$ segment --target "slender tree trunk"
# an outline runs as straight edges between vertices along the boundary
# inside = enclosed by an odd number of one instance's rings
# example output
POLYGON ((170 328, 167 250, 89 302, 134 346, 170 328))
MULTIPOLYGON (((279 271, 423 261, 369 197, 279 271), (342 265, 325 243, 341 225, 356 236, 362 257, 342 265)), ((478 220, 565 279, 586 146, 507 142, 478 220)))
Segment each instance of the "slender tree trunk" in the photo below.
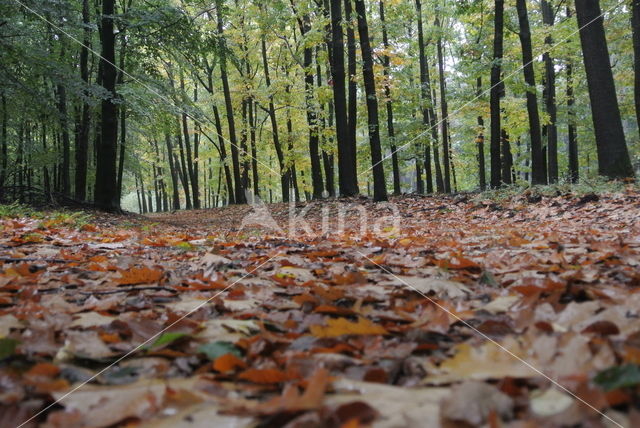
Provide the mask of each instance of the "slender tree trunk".
MULTIPOLYGON (((556 81, 554 60, 549 51, 544 53, 546 94, 545 101, 547 114, 549 115, 549 122, 546 126, 547 131, 548 177, 550 183, 557 183, 559 174, 558 169, 558 150, 557 146, 558 142, 557 125, 556 88, 556 81)), ((554 13, 550 2, 546 0, 541 0, 541 6, 543 23, 550 28, 554 25, 554 13)), ((553 44, 553 40, 550 35, 545 38, 545 44, 549 49, 553 44)))
POLYGON ((357 115, 358 107, 356 74, 357 76, 357 59, 355 35, 353 21, 352 0, 344 0, 345 15, 347 42, 347 76, 348 98, 348 134, 350 151, 351 167, 357 172, 357 141, 356 137, 357 125, 357 115))
POLYGON ((231 147, 234 181, 234 189, 235 191, 234 202, 240 204, 246 204, 246 199, 241 174, 236 132, 235 128, 234 113, 227 73, 226 51, 227 51, 226 41, 224 35, 224 23, 222 11, 223 7, 223 0, 216 0, 217 22, 217 26, 219 41, 219 52, 220 70, 224 96, 228 124, 229 136, 231 147))
MULTIPOLYGON (((123 178, 126 149, 126 140, 127 136, 126 125, 126 108, 123 103, 120 108, 120 138, 118 162, 117 185, 119 198, 123 197, 122 196, 123 178)), ((119 33, 121 40, 121 45, 119 59, 119 66, 120 70, 118 74, 117 83, 121 85, 124 83, 124 73, 126 62, 127 47, 126 28, 119 33)))
POLYGON ((441 32, 442 28, 441 24, 438 18, 436 18, 435 25, 440 31, 440 32, 437 42, 437 49, 438 65, 440 89, 440 94, 442 117, 442 135, 443 153, 444 175, 444 190, 447 194, 451 192, 450 163, 449 131, 448 126, 448 106, 446 96, 446 83, 444 73, 444 63, 441 32))
POLYGON ((368 117, 368 123, 369 137, 373 175, 373 195, 374 201, 387 201, 387 197, 386 184, 382 159, 380 140, 380 132, 378 112, 378 102, 376 93, 372 51, 370 43, 368 25, 364 0, 354 0, 357 17, 362 59, 362 67, 368 117))
MULTIPOLYGON (((57 102, 57 106, 59 117, 59 121, 61 133, 62 149, 61 181, 62 187, 62 193, 65 195, 71 195, 70 180, 70 140, 68 120, 68 115, 66 91, 66 87, 62 84, 58 84, 56 88, 57 102)), ((63 62, 65 58, 64 44, 60 52, 60 58, 63 62)))
POLYGON ((419 57, 422 107, 423 125, 429 129, 431 133, 431 140, 425 144, 425 154, 424 163, 427 187, 427 193, 433 193, 433 183, 431 165, 431 145, 433 145, 434 157, 434 161, 436 172, 436 187, 439 192, 444 192, 444 183, 440 166, 438 150, 438 136, 437 121, 431 89, 429 70, 425 52, 425 48, 422 13, 421 0, 416 0, 415 3, 417 16, 419 57))
MULTIPOLYGON (((51 187, 48 167, 45 165, 42 172, 43 176, 43 184, 46 201, 51 201, 51 187)), ((42 129, 42 133, 41 137, 43 150, 45 153, 48 151, 47 144, 47 132, 46 128, 43 117, 42 129)), ((0 180, 0 186, 1 187, 4 180, 0 180)), ((0 192, 0 200, 2 200, 2 195, 0 192)))
POLYGON ((82 13, 82 19, 84 28, 83 33, 83 44, 80 51, 80 75, 84 85, 83 94, 84 97, 81 109, 81 115, 78 133, 75 145, 75 198, 81 201, 85 201, 86 197, 88 158, 89 138, 90 130, 90 107, 86 99, 89 95, 88 88, 89 83, 88 50, 91 43, 91 32, 90 17, 89 0, 83 0, 82 13))
POLYGON ((632 13, 632 17, 631 21, 633 46, 634 52, 634 98, 636 115, 638 130, 640 133, 640 0, 631 0, 632 13))
POLYGON ((4 195, 2 188, 4 186, 7 175, 8 157, 7 129, 8 125, 8 114, 6 98, 4 91, 3 91, 0 97, 2 110, 2 122, 0 132, 0 153, 2 154, 2 158, 0 160, 0 201, 2 201, 4 195))
POLYGON ((501 166, 501 179, 504 184, 512 184, 512 180, 513 158, 511 151, 510 140, 507 131, 503 128, 501 132, 502 155, 501 166))
POLYGON ((490 108, 491 129, 490 152, 491 175, 490 184, 492 188, 498 188, 501 184, 501 158, 500 154, 501 150, 501 110, 500 103, 502 86, 501 79, 501 65, 503 57, 504 15, 504 0, 495 0, 495 13, 493 51, 493 59, 491 71, 490 108))
POLYGON ((115 65, 115 39, 114 28, 115 0, 103 0, 101 24, 101 41, 102 47, 101 56, 102 84, 109 98, 103 99, 101 109, 101 135, 100 142, 97 148, 97 162, 94 197, 96 205, 101 209, 109 211, 120 211, 120 203, 117 190, 116 161, 117 139, 118 133, 117 112, 115 84, 117 75, 115 65))
POLYGON ((613 179, 633 177, 634 173, 630 160, 622 125, 605 34, 599 0, 576 0, 575 4, 588 87, 597 147, 599 174, 613 179))
MULTIPOLYGON (((334 174, 334 157, 333 153, 323 150, 322 152, 324 169, 326 178, 326 189, 330 197, 336 197, 334 174)), ((332 129, 334 122, 334 111, 333 103, 329 101, 328 112, 328 126, 332 129)), ((333 137, 327 137, 331 144, 333 141, 333 137)), ((329 148, 333 145, 329 144, 329 148)))
POLYGON ((527 88, 526 96, 531 140, 531 158, 532 184, 547 184, 546 169, 543 155, 541 131, 535 80, 535 76, 533 60, 531 36, 528 16, 526 4, 526 0, 516 0, 516 6, 518 14, 520 32, 519 33, 522 49, 523 70, 524 78, 527 88))
POLYGON ((178 119, 177 129, 176 133, 180 158, 180 163, 179 174, 182 184, 185 195, 185 206, 188 211, 193 208, 190 191, 189 180, 189 175, 185 158, 184 148, 180 126, 180 119, 178 119))
POLYGON ((178 178, 176 168, 174 162, 173 150, 170 133, 166 132, 165 135, 165 141, 168 161, 172 184, 172 210, 180 210, 179 187, 178 178))
POLYGON ((144 186, 144 182, 143 179, 142 174, 139 174, 139 180, 141 192, 142 208, 143 215, 150 211, 149 210, 147 205, 146 194, 144 186))
POLYGON ((338 152, 338 173, 340 192, 341 196, 350 197, 358 194, 357 171, 353 166, 354 162, 349 136, 345 87, 344 52, 344 41, 342 25, 342 0, 331 0, 331 17, 332 39, 331 47, 332 57, 332 73, 334 104, 336 124, 336 136, 338 152))
POLYGON ((273 141, 276 152, 280 173, 280 179, 283 202, 289 202, 289 187, 290 175, 287 170, 283 151, 281 145, 274 102, 273 99, 273 94, 271 91, 271 83, 270 74, 267 57, 267 51, 264 35, 261 40, 261 46, 263 67, 265 78, 265 83, 269 92, 269 103, 268 110, 272 131, 273 141))
MULTIPOLYGON (((198 157, 200 136, 197 127, 194 126, 193 137, 193 151, 187 143, 187 152, 189 163, 190 183, 191 181, 193 204, 195 209, 201 209, 198 163, 198 157)), ((194 98, 193 96, 194 103, 198 103, 198 86, 196 81, 194 92, 194 98)))
POLYGON ((255 101, 251 98, 248 105, 249 111, 250 140, 252 169, 253 191, 254 195, 259 197, 259 186, 258 165, 257 158, 256 135, 256 126, 257 114, 256 105, 255 101))
MULTIPOLYGON (((309 129, 309 149, 311 164, 311 174, 313 193, 312 192, 313 199, 322 199, 323 187, 321 165, 319 150, 319 131, 318 120, 314 104, 314 85, 313 62, 313 47, 307 46, 304 50, 303 64, 305 81, 305 97, 307 122, 309 129)), ((303 38, 311 29, 311 24, 309 15, 305 14, 299 21, 300 32, 303 38)), ((345 0, 347 5, 350 0, 345 0)))
POLYGON ((135 177, 136 193, 139 211, 140 214, 143 214, 143 209, 140 194, 139 181, 137 175, 135 177))
POLYGON ((222 131, 222 127, 218 109, 216 105, 213 105, 214 119, 216 130, 218 137, 221 155, 221 161, 224 167, 226 184, 227 194, 227 198, 230 204, 235 204, 235 197, 233 185, 233 179, 232 174, 230 168, 228 164, 226 146, 223 136, 222 131))
MULTIPOLYGON (((478 170, 479 186, 482 191, 486 189, 486 172, 485 165, 484 142, 484 132, 485 128, 484 124, 484 120, 482 115, 478 115, 477 120, 479 130, 476 139, 477 150, 478 170)), ((477 87, 477 91, 476 93, 478 98, 482 93, 482 78, 478 76, 476 83, 477 87)))
POLYGON ((248 107, 250 98, 245 98, 242 102, 242 124, 240 144, 240 148, 241 154, 240 156, 242 187, 247 190, 250 186, 249 179, 250 162, 247 145, 248 137, 248 107))
MULTIPOLYGON (((384 54, 383 59, 385 81, 384 88, 387 123, 387 132, 391 152, 392 162, 394 196, 401 194, 399 163, 397 149, 395 142, 395 135, 393 111, 393 102, 391 97, 390 78, 390 58, 388 54, 384 54)), ((384 0, 379 0, 379 7, 380 20, 382 27, 383 44, 386 51, 388 52, 390 48, 389 43, 385 17, 385 13, 384 0)))
POLYGON ((574 109, 575 100, 573 90, 573 70, 572 63, 568 62, 566 67, 567 85, 566 93, 567 99, 568 121, 568 146, 567 150, 568 154, 568 166, 569 178, 572 183, 577 183, 579 179, 579 171, 578 148, 575 108, 574 109))

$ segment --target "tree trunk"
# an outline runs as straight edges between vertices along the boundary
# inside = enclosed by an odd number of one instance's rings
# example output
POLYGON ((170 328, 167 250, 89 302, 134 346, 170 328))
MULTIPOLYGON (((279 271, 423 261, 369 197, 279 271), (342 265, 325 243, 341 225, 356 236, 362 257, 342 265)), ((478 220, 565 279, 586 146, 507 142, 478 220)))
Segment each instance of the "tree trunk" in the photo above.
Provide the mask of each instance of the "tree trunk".
POLYGON ((504 0, 495 0, 495 13, 493 51, 493 59, 491 71, 490 108, 490 118, 491 122, 490 127, 491 132, 490 149, 490 153, 491 175, 490 184, 492 188, 498 188, 501 184, 501 131, 501 90, 503 86, 501 82, 501 65, 503 57, 504 17, 504 0))
POLYGON ((576 0, 576 13, 580 30, 580 41, 582 45, 582 54, 591 104, 591 115, 596 137, 596 145, 598 153, 598 173, 613 179, 633 177, 633 170, 627 149, 620 114, 609 54, 604 31, 603 21, 599 0, 576 0))
POLYGON ((88 153, 90 126, 90 107, 86 99, 89 95, 88 89, 89 81, 89 71, 88 62, 89 46, 91 42, 91 32, 90 19, 89 0, 83 0, 82 13, 82 19, 84 28, 83 33, 83 42, 80 53, 80 75, 84 85, 83 94, 84 97, 81 109, 81 117, 75 143, 75 198, 83 202, 86 198, 88 158, 88 153))
POLYGON ((221 155, 221 161, 224 166, 226 184, 227 192, 227 198, 230 204, 235 204, 235 197, 233 185, 233 180, 232 175, 227 159, 226 145, 223 137, 222 131, 222 127, 218 109, 216 105, 213 105, 214 119, 216 129, 216 133, 218 134, 219 143, 221 155))
POLYGON ((331 0, 331 17, 332 39, 331 47, 332 57, 332 72, 334 105, 336 124, 336 136, 338 152, 338 173, 340 192, 341 196, 347 197, 356 195, 358 194, 357 171, 353 166, 354 162, 349 135, 345 87, 344 52, 344 45, 342 23, 342 0, 331 0))
MULTIPOLYGON (((67 99, 66 94, 66 87, 62 84, 58 84, 56 88, 57 102, 57 106, 59 117, 59 123, 61 132, 62 150, 61 180, 62 188, 62 193, 69 196, 71 192, 70 185, 70 139, 68 121, 67 99)), ((64 44, 60 52, 60 60, 64 62, 65 56, 64 44)))
POLYGON ((351 167, 357 172, 357 141, 356 137, 357 125, 357 115, 358 107, 356 74, 357 76, 357 64, 356 43, 353 22, 352 0, 344 0, 345 15, 347 42, 347 77, 348 99, 348 134, 350 151, 351 167))
POLYGON ((189 180, 189 175, 186 162, 181 128, 180 127, 180 119, 178 119, 177 129, 176 133, 180 158, 180 163, 179 174, 185 195, 185 206, 188 211, 193 208, 190 191, 189 180))
POLYGON ((511 152, 510 141, 507 131, 503 128, 501 132, 502 155, 501 164, 501 175, 502 183, 507 184, 512 184, 513 157, 511 152))
MULTIPOLYGON (((549 50, 543 55, 545 66, 545 99, 546 109, 550 123, 546 125, 547 134, 548 178, 550 183, 557 183, 559 174, 558 169, 558 150, 557 145, 558 141, 557 126, 556 85, 555 67, 554 60, 551 56, 549 50)), ((551 28, 554 24, 554 13, 549 1, 545 0, 541 0, 541 9, 544 24, 551 28)), ((550 35, 545 38, 545 44, 549 49, 553 44, 553 40, 550 35)))
POLYGON ((577 183, 579 179, 579 171, 578 148, 575 110, 574 108, 575 100, 573 90, 573 70, 572 63, 568 62, 566 67, 567 83, 566 95, 567 97, 568 123, 568 146, 567 150, 568 154, 568 168, 569 178, 572 183, 577 183))
POLYGON ((257 158, 256 135, 256 125, 257 117, 256 102, 250 97, 248 106, 249 110, 250 141, 252 169, 253 193, 254 195, 259 197, 259 187, 258 164, 257 158))
MULTIPOLYGON (((393 104, 391 96, 390 79, 390 58, 388 54, 384 54, 383 59, 385 82, 384 87, 387 122, 387 132, 391 152, 392 162, 394 195, 399 195, 401 192, 399 165, 397 149, 395 142, 395 135, 393 111, 393 104)), ((383 44, 386 51, 390 49, 386 24, 385 15, 384 0, 379 0, 379 7, 380 20, 382 27, 383 44)))
POLYGON ((2 117, 2 123, 0 131, 0 146, 2 157, 0 160, 0 201, 2 201, 4 195, 2 189, 5 183, 8 163, 8 155, 7 132, 8 115, 6 97, 3 90, 1 97, 2 117))
POLYGON ((242 181, 234 117, 234 113, 227 72, 226 52, 227 48, 223 30, 224 24, 222 11, 223 7, 223 0, 216 0, 217 26, 219 41, 219 52, 220 70, 224 96, 229 132, 229 137, 231 149, 235 190, 234 202, 240 204, 246 204, 246 199, 242 181))
MULTIPOLYGON (((312 192, 313 199, 322 199, 323 187, 321 165, 319 150, 319 131, 318 120, 314 104, 313 48, 307 45, 304 50, 303 64, 305 81, 305 97, 307 122, 309 130, 309 149, 311 164, 311 174, 313 193, 312 192)), ((301 34, 303 38, 311 29, 310 15, 306 14, 298 20, 301 34)), ((348 5, 350 0, 345 0, 348 5)), ((351 66, 351 57, 349 63, 351 66)), ((349 126, 351 127, 351 122, 349 122, 349 126)))
POLYGON ((448 127, 448 106, 446 96, 446 84, 444 74, 444 63, 442 43, 442 38, 441 34, 442 30, 441 24, 438 18, 436 18, 435 25, 440 31, 437 42, 437 49, 438 65, 440 89, 440 94, 442 117, 442 138, 444 173, 444 189, 445 193, 451 193, 450 163, 449 130, 448 127))
POLYGON ((421 0, 416 0, 415 3, 417 16, 419 57, 423 124, 431 134, 431 141, 425 145, 425 156, 424 161, 427 189, 427 193, 433 193, 433 183, 431 165, 431 145, 433 145, 434 155, 434 161, 436 169, 436 187, 439 193, 444 191, 444 184, 440 167, 438 149, 437 150, 438 139, 437 118, 432 97, 429 70, 425 52, 425 48, 422 13, 421 0))
POLYGON ((180 205, 179 192, 177 171, 174 162, 173 150, 170 133, 166 132, 165 135, 165 141, 168 161, 172 184, 172 210, 180 210, 180 205))
POLYGON ((631 4, 632 10, 632 17, 631 21, 633 46, 634 52, 634 98, 636 115, 638 130, 640 133, 640 0, 632 0, 631 4))
POLYGON ((117 111, 115 86, 117 75, 115 65, 115 41, 114 26, 115 0, 103 0, 101 24, 101 41, 102 47, 100 64, 101 62, 102 84, 109 98, 103 99, 101 107, 101 135, 100 142, 97 148, 97 160, 94 198, 97 206, 101 209, 109 211, 120 211, 120 203, 117 190, 116 163, 117 138, 118 134, 117 111))
POLYGON ((519 36, 521 42, 524 79, 527 86, 527 91, 526 95, 531 141, 531 160, 532 184, 547 184, 546 169, 543 155, 540 122, 537 98, 533 60, 531 36, 528 16, 526 4, 526 0, 516 0, 516 6, 518 14, 519 26, 520 31, 519 36))
MULTIPOLYGON (((486 174, 485 165, 484 142, 484 120, 482 115, 478 115, 477 120, 479 130, 476 139, 477 150, 478 170, 478 174, 480 190, 483 191, 486 189, 486 174)), ((482 93, 482 78, 478 77, 476 82, 477 88, 477 97, 480 97, 482 93)))
POLYGON ((613 77, 603 23, 599 0, 576 0, 575 4, 584 61, 596 140, 599 174, 613 179, 633 177, 634 174, 625 140, 613 77))
POLYGON ((276 152, 280 173, 280 179, 283 202, 289 202, 289 175, 285 163, 284 154, 281 146, 274 102, 273 99, 273 94, 271 91, 271 82, 269 69, 268 65, 266 43, 263 35, 261 42, 262 57, 264 74, 265 76, 265 83, 269 92, 269 103, 268 110, 272 131, 273 141, 276 152))
POLYGON ((354 0, 357 17, 362 59, 362 67, 368 117, 368 125, 369 137, 373 175, 373 195, 374 201, 387 201, 387 195, 385 178, 381 152, 377 94, 376 93, 372 51, 370 43, 368 26, 366 14, 366 8, 363 0, 354 0))

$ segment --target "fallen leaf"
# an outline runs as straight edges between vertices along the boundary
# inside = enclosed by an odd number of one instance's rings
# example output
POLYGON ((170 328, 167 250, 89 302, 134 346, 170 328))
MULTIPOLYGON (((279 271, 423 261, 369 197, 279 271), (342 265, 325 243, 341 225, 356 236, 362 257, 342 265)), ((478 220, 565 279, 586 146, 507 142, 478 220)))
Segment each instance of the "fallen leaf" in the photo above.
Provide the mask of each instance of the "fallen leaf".
POLYGON ((237 378, 244 380, 254 383, 261 384, 274 384, 284 382, 289 380, 289 376, 285 373, 279 370, 275 369, 259 369, 251 368, 239 374, 237 378))
MULTIPOLYGON (((238 368, 242 368, 247 367, 245 363, 235 355, 231 353, 227 353, 216 358, 213 364, 213 369, 219 372, 223 373, 227 372, 232 371, 238 368)), ((253 373, 250 377, 254 380, 257 376, 253 373)), ((255 382, 258 383, 263 383, 263 382, 255 382)), ((264 382, 267 383, 271 382, 264 382)))
POLYGON ((310 330, 311 334, 317 337, 338 337, 344 335, 370 335, 387 334, 387 331, 381 326, 377 325, 365 318, 360 317, 357 322, 352 322, 345 318, 331 318, 326 321, 326 326, 320 325, 314 325, 310 326, 310 330))
POLYGON ((514 402, 510 397, 502 392, 494 386, 483 382, 475 381, 466 381, 452 388, 451 395, 442 401, 442 411, 443 417, 452 421, 460 422, 464 422, 475 426, 479 426, 485 423, 491 412, 494 412, 502 418, 510 418, 513 412, 514 402))
POLYGON ((134 267, 127 270, 119 270, 120 277, 115 280, 120 285, 132 285, 154 283, 158 282, 163 275, 163 271, 159 269, 155 269, 147 267, 142 267, 138 268, 134 267))

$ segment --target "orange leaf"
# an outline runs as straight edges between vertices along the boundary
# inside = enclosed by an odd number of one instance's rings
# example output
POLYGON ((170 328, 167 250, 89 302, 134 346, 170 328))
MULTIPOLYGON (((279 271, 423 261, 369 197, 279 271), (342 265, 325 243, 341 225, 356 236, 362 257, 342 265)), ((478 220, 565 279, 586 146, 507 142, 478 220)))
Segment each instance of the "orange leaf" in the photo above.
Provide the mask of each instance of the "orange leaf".
POLYGON ((25 376, 30 377, 42 376, 45 377, 53 377, 57 376, 60 372, 60 368, 54 364, 46 363, 39 363, 35 365, 25 373, 25 376))
POLYGON ((217 371, 222 373, 232 371, 238 368, 243 368, 247 365, 240 359, 236 356, 230 353, 228 353, 219 357, 214 361, 213 365, 213 369, 217 371))
POLYGON ((381 326, 377 325, 365 318, 359 318, 357 322, 352 322, 345 318, 338 318, 336 319, 329 319, 326 326, 318 325, 314 325, 310 326, 311 335, 312 334, 317 337, 336 337, 344 335, 371 335, 388 334, 387 330, 381 326))
POLYGON ((153 283, 159 281, 163 274, 163 271, 159 269, 154 269, 146 267, 136 268, 135 267, 128 270, 119 270, 121 277, 116 279, 116 282, 120 285, 131 285, 149 283, 153 283))
POLYGON ((275 369, 254 369, 252 368, 240 373, 239 378, 245 380, 255 383, 262 384, 271 384, 284 382, 288 380, 289 378, 285 373, 279 370, 275 369))

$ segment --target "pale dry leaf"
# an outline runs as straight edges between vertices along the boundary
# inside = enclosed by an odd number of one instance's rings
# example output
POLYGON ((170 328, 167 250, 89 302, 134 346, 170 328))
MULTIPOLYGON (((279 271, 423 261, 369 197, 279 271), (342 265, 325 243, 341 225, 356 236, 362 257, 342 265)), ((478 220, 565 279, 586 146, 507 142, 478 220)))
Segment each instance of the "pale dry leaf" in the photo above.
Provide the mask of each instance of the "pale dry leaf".
POLYGON ((498 415, 504 418, 508 418, 512 416, 514 404, 514 400, 494 386, 484 382, 474 381, 466 381, 461 384, 453 387, 450 394, 442 403, 442 411, 445 418, 453 421, 464 422, 474 425, 480 425, 486 422, 490 412, 494 411, 498 415))
POLYGON ((567 394, 555 388, 549 388, 543 392, 537 391, 531 394, 530 405, 532 412, 536 415, 546 417, 560 413, 568 409, 573 404, 574 399, 567 394))
POLYGON ((329 405, 338 405, 354 401, 363 401, 378 411, 380 415, 374 422, 373 427, 378 428, 402 428, 415 426, 436 427, 440 426, 440 401, 449 394, 450 388, 411 388, 394 386, 376 383, 357 381, 345 378, 340 378, 332 383, 337 394, 329 395, 325 402, 329 405))

